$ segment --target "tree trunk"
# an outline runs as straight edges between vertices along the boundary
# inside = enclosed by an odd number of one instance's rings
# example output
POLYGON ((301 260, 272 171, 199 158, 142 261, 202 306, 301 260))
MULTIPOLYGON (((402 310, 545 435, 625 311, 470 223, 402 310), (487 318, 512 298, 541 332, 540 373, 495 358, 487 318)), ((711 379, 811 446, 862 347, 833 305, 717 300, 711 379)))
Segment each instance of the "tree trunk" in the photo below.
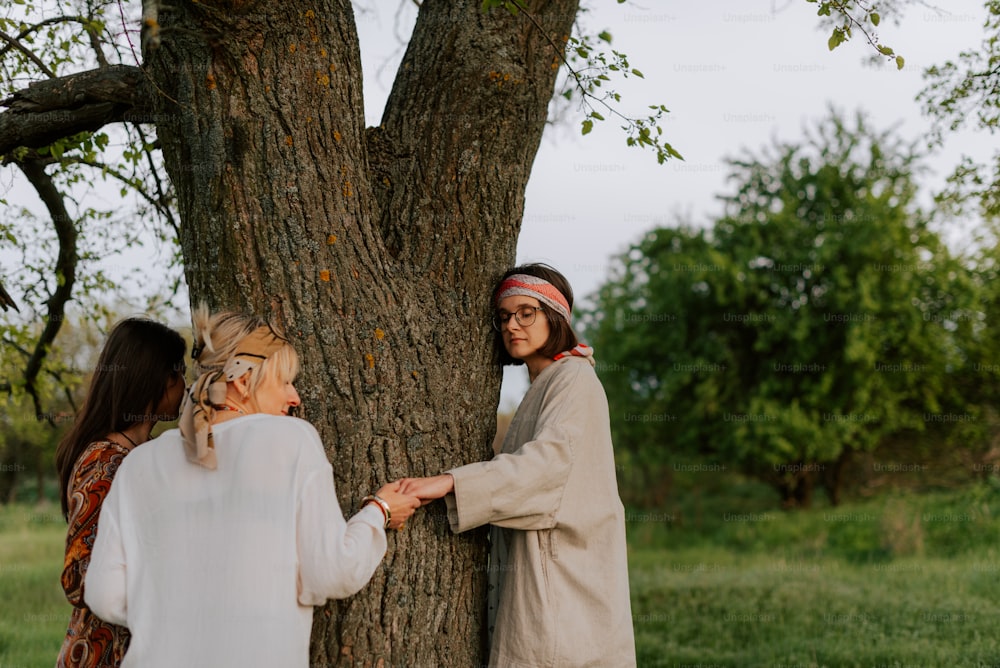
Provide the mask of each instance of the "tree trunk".
MULTIPOLYGON (((480 0, 425 0, 379 129, 364 128, 360 57, 352 9, 348 0, 321 0, 313 3, 177 0, 161 10, 162 46, 145 58, 159 95, 156 118, 166 166, 178 193, 185 270, 193 302, 262 312, 286 328, 302 358, 301 391, 305 415, 324 437, 344 514, 353 514, 361 497, 381 484, 405 476, 429 475, 491 456, 500 376, 491 352, 490 286, 513 261, 527 180, 545 122, 559 62, 556 47, 570 31, 579 0, 538 2, 541 32, 522 14, 480 11, 480 0)), ((485 532, 452 537, 441 502, 426 507, 401 533, 390 535, 388 555, 369 586, 354 598, 316 610, 311 652, 312 665, 480 666, 485 586, 485 532)))

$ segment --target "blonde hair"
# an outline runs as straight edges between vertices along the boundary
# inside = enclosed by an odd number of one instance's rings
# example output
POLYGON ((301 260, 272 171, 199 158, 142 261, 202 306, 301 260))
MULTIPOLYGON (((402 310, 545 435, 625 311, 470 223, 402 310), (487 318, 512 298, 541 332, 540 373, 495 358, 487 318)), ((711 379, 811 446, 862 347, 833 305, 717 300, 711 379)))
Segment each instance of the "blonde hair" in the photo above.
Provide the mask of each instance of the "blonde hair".
MULTIPOLYGON (((195 375, 199 376, 210 371, 221 370, 236 350, 241 340, 260 327, 271 327, 267 321, 259 316, 229 311, 211 314, 203 302, 193 312, 194 337, 193 354, 197 351, 195 362, 195 375)), ((249 372, 248 389, 256 409, 255 393, 262 382, 274 375, 280 383, 292 382, 299 373, 299 364, 297 352, 287 340, 281 347, 249 372)), ((284 338, 282 333, 271 328, 278 337, 284 338)))

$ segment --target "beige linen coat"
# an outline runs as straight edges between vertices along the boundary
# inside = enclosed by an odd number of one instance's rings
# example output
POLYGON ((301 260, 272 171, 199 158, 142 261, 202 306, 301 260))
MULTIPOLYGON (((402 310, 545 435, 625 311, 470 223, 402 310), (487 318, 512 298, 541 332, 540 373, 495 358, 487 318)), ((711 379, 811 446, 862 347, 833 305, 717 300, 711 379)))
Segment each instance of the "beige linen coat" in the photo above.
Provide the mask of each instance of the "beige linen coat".
POLYGON ((624 510, 618 494, 606 396, 589 357, 565 357, 545 368, 533 381, 511 423, 500 452, 494 459, 452 469, 456 488, 446 498, 451 529, 457 533, 489 523, 491 527, 489 614, 491 635, 489 666, 498 668, 541 667, 578 668, 586 666, 605 668, 636 666, 629 595, 624 510))

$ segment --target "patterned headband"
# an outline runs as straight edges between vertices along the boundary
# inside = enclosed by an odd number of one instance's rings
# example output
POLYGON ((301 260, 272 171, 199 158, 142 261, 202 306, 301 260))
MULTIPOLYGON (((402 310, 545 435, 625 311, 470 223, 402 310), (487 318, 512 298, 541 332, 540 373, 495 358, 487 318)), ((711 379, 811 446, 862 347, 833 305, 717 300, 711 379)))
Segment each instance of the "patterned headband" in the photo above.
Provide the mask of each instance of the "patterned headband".
POLYGON ((565 296, 554 286, 544 279, 524 274, 514 274, 505 279, 500 285, 496 293, 495 304, 510 296, 529 296, 537 299, 543 304, 549 307, 561 316, 566 322, 570 322, 570 306, 565 296))
POLYGON ((212 434, 211 424, 217 407, 225 404, 227 384, 251 371, 288 342, 277 334, 267 325, 256 329, 241 340, 233 354, 221 368, 217 366, 202 373, 184 395, 179 425, 188 460, 212 470, 218 468, 212 434))

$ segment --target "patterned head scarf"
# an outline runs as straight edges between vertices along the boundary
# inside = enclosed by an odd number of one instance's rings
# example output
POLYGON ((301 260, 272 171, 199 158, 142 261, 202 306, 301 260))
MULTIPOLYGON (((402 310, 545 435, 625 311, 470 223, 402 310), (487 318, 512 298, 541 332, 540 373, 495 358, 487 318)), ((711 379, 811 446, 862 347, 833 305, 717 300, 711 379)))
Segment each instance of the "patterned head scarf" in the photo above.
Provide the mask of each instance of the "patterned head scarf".
MULTIPOLYGON (((226 403, 227 382, 231 382, 252 370, 288 342, 266 325, 254 330, 240 341, 231 357, 222 365, 207 368, 189 388, 184 397, 179 424, 188 460, 211 470, 218 468, 211 427, 216 410, 226 403)), ((200 357, 203 347, 196 347, 191 351, 196 360, 200 357)))
POLYGON ((565 296, 554 286, 544 279, 525 274, 514 274, 503 280, 496 292, 495 304, 510 296, 528 296, 534 298, 560 315, 565 321, 570 322, 570 306, 565 296))

